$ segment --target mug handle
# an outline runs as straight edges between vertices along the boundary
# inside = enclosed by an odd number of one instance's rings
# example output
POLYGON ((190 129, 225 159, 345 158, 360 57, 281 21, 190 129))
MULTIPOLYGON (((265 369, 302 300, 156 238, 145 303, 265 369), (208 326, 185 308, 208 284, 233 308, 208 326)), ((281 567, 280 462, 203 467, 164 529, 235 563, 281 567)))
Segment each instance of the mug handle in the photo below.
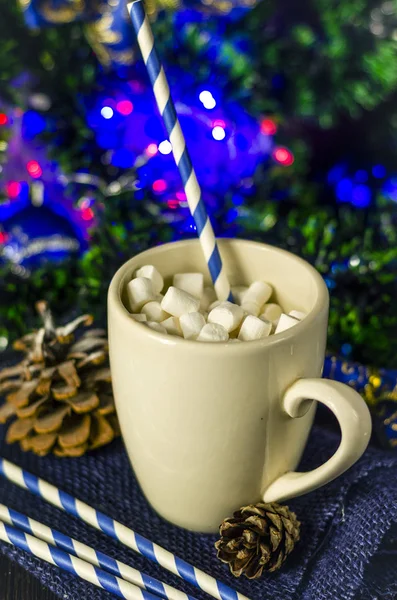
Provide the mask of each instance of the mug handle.
POLYGON ((283 408, 288 415, 293 418, 300 418, 309 410, 313 399, 321 402, 333 412, 339 423, 341 431, 341 442, 336 452, 327 462, 315 469, 308 472, 288 472, 277 479, 267 488, 263 495, 263 501, 268 502, 281 501, 307 493, 316 489, 331 481, 348 469, 361 457, 369 442, 372 427, 370 414, 367 406, 361 396, 350 387, 339 382, 326 379, 298 379, 286 392, 283 399, 283 408))

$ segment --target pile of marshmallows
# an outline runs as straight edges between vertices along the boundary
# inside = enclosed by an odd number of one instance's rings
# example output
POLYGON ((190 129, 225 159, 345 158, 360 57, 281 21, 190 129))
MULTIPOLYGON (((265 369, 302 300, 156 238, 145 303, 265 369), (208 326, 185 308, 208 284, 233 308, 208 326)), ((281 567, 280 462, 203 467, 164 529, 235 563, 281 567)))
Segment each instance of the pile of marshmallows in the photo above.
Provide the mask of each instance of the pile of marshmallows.
POLYGON ((136 271, 134 278, 127 284, 127 291, 133 318, 158 332, 203 342, 233 342, 258 340, 291 328, 307 315, 299 311, 291 311, 287 316, 278 304, 268 303, 273 291, 272 287, 264 281, 255 281, 249 287, 237 286, 232 288, 232 293, 235 303, 217 301, 214 287, 204 287, 204 277, 202 273, 181 273, 173 275, 173 285, 168 288, 164 296, 161 292, 164 287, 163 277, 153 265, 145 265, 136 271))

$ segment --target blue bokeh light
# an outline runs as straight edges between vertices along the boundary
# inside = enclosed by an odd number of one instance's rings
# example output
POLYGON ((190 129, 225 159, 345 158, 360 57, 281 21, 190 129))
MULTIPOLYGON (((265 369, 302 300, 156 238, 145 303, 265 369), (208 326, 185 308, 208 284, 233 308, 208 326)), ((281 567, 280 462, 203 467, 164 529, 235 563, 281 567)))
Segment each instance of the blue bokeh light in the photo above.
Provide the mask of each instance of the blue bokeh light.
POLYGON ((342 164, 343 165, 339 164, 335 166, 328 172, 327 179, 328 183, 332 185, 333 184, 335 184, 343 178, 346 172, 346 165, 342 164))
POLYGON ((22 134, 25 139, 31 139, 45 130, 46 126, 46 122, 44 118, 38 113, 34 111, 30 110, 25 112, 22 119, 22 134))
POLYGON ((350 202, 352 197, 353 185, 352 181, 348 178, 344 178, 338 182, 336 188, 336 193, 337 199, 341 202, 350 202))
POLYGON ((375 178, 381 179, 385 177, 386 175, 386 168, 382 165, 378 164, 380 165, 375 165, 372 169, 372 173, 375 178))
POLYGON ((355 175, 355 181, 358 183, 366 183, 368 180, 368 173, 363 169, 359 170, 358 170, 355 175))
POLYGON ((358 185, 354 186, 352 194, 352 204, 359 208, 365 208, 370 204, 371 200, 371 192, 369 187, 365 185, 358 185))

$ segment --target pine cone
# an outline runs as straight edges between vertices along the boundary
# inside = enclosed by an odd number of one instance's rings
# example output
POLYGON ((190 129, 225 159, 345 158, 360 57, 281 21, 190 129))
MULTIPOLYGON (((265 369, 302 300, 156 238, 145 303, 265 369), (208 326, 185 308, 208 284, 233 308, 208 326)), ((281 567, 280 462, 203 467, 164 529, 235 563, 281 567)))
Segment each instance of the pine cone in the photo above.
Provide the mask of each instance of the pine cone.
POLYGON ((248 579, 259 578, 264 570, 270 572, 278 570, 294 547, 295 543, 299 540, 300 524, 295 514, 285 507, 275 503, 257 503, 259 504, 246 506, 235 512, 233 517, 225 519, 220 527, 221 539, 216 544, 218 558, 223 562, 228 563, 233 576, 239 577, 244 573, 248 579))
POLYGON ((5 401, 0 407, 0 423, 5 423, 8 419, 16 417, 8 429, 6 439, 8 443, 19 442, 22 449, 43 456, 52 451, 58 456, 81 456, 87 451, 107 444, 120 434, 112 395, 111 378, 108 360, 108 346, 104 330, 95 329, 87 330, 76 340, 75 335, 82 326, 90 326, 94 319, 89 315, 80 316, 63 327, 55 328, 50 310, 45 302, 41 301, 35 305, 43 320, 42 328, 21 338, 14 343, 14 349, 24 352, 25 358, 18 365, 0 370, 0 397, 5 395, 5 401))

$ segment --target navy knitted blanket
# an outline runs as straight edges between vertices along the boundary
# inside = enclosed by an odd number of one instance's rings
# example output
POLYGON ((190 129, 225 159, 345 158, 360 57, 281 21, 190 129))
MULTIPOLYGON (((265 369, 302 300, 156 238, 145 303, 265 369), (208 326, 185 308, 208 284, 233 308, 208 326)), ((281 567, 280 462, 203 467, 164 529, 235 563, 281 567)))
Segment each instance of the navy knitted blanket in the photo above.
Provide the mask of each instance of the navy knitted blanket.
MULTIPOLYGON (((121 522, 239 590, 253 600, 372 600, 397 598, 397 453, 370 446, 359 462, 341 477, 319 490, 288 503, 302 522, 301 540, 279 573, 265 575, 258 581, 249 581, 244 578, 236 579, 229 574, 228 567, 217 560, 214 545, 217 536, 200 535, 177 528, 162 520, 149 506, 138 487, 121 440, 113 442, 110 446, 77 459, 41 458, 21 452, 17 445, 9 446, 4 443, 5 426, 0 428, 0 454, 121 522)), ((85 524, 14 485, 0 478, 0 502, 96 548, 203 600, 208 596, 85 524)), ((61 598, 71 600, 103 600, 110 598, 109 594, 1 542, 0 551, 19 563, 61 598)), ((338 433, 318 424, 313 429, 301 465, 302 470, 312 469, 325 461, 335 450, 339 442, 338 433)))

